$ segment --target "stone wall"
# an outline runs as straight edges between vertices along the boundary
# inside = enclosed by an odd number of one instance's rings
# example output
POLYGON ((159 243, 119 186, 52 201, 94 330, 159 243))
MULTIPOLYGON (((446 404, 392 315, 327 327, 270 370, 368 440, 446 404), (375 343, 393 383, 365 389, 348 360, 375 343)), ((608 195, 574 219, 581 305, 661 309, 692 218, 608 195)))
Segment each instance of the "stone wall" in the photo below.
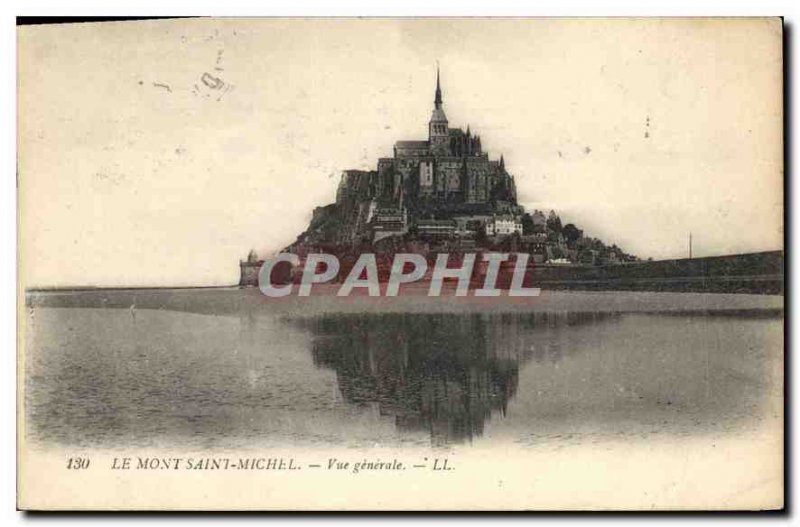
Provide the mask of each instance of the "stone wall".
MULTIPOLYGON (((768 294, 784 294, 784 257, 782 251, 763 252, 702 258, 651 261, 598 266, 584 265, 557 265, 535 264, 531 270, 531 284, 544 289, 657 291, 664 292, 698 292, 768 294)), ((239 286, 258 286, 258 270, 263 262, 240 262, 241 277, 239 286)))

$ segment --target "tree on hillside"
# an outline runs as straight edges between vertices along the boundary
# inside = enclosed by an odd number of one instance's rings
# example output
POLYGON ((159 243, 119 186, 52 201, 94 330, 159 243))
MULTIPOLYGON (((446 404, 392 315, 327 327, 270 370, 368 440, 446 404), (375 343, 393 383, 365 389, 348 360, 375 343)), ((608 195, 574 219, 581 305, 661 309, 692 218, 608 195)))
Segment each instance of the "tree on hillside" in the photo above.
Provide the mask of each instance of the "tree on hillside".
POLYGON ((573 224, 569 223, 563 227, 562 232, 568 244, 571 246, 578 240, 583 236, 583 231, 579 229, 573 224))
POLYGON ((547 229, 559 233, 562 231, 562 226, 560 218, 555 212, 554 210, 551 210, 548 217, 547 222, 547 229))
POLYGON ((522 214, 521 222, 523 231, 523 235, 528 235, 534 233, 534 223, 532 217, 529 213, 522 214))

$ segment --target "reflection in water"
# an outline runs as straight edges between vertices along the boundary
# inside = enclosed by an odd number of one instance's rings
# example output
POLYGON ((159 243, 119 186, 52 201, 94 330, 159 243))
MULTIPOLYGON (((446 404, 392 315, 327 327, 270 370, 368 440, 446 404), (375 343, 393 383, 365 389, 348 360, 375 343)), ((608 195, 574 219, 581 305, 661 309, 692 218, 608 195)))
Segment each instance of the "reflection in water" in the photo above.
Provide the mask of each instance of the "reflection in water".
POLYGON ((599 314, 545 314, 445 315, 413 314, 357 315, 324 317, 301 323, 314 335, 311 348, 315 364, 336 370, 339 389, 346 400, 355 404, 378 403, 381 415, 393 415, 398 429, 410 431, 429 430, 433 444, 441 445, 468 440, 483 433, 484 424, 495 411, 504 416, 509 401, 517 391, 520 363, 530 359, 558 361, 562 352, 555 328, 597 323, 615 316, 599 314))
POLYGON ((558 444, 567 436, 596 439, 599 435, 630 438, 659 434, 738 433, 743 422, 755 427, 766 414, 764 401, 778 401, 770 416, 779 416, 782 390, 782 314, 722 316, 692 315, 510 314, 346 314, 287 318, 265 309, 232 308, 223 315, 200 314, 189 301, 183 310, 40 307, 27 311, 25 369, 27 438, 33 442, 57 445, 192 448, 270 448, 296 445, 366 447, 377 445, 444 445, 477 440, 489 443, 558 444))

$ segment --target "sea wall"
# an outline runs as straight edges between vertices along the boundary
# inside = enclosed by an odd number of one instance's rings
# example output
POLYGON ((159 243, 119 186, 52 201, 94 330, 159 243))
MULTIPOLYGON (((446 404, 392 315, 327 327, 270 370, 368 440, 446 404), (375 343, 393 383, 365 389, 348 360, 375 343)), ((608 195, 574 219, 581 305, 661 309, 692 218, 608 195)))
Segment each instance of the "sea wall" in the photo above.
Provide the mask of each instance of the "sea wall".
POLYGON ((619 290, 772 294, 783 294, 784 284, 784 257, 782 251, 763 252, 709 257, 636 262, 596 266, 586 265, 540 265, 533 269, 534 283, 545 289, 604 290, 619 290))
MULTIPOLYGON (((597 290, 736 293, 763 294, 784 294, 784 256, 782 251, 763 252, 699 258, 649 261, 603 265, 561 265, 537 264, 528 269, 532 276, 531 284, 546 289, 597 290)), ((241 262, 240 286, 257 286, 260 262, 241 262)))

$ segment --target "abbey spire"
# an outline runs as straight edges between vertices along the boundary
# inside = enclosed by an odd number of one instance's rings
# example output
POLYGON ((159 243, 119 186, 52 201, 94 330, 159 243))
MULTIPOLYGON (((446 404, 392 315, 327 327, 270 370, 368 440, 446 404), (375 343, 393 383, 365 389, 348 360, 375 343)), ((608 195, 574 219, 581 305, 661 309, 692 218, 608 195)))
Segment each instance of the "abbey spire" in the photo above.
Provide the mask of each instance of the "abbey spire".
POLYGON ((442 96, 440 84, 440 74, 438 64, 437 66, 437 75, 435 95, 435 102, 434 100, 435 109, 441 109, 442 103, 442 96))
POLYGON ((440 77, 439 69, 437 64, 436 88, 435 93, 434 107, 429 124, 429 145, 434 150, 442 150, 448 146, 449 130, 448 121, 446 116, 442 107, 442 99, 440 77))

